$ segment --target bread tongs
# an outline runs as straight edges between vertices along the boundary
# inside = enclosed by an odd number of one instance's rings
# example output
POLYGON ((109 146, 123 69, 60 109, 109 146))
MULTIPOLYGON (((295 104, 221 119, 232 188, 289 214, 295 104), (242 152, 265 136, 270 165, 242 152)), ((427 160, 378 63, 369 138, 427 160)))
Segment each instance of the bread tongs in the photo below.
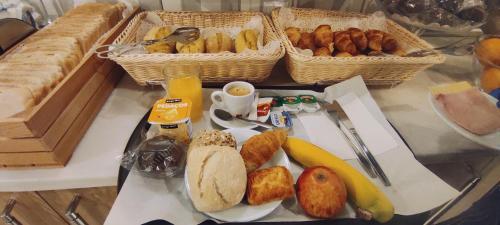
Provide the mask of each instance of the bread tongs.
MULTIPOLYGON (((350 145, 357 157, 363 168, 372 178, 379 177, 385 186, 391 186, 391 183, 383 170, 376 159, 365 144, 354 127, 348 128, 346 124, 340 119, 340 114, 345 113, 339 104, 336 102, 333 104, 323 102, 322 106, 331 117, 341 132, 342 135, 346 141, 350 145)), ((346 116, 346 120, 350 122, 349 118, 346 116)))
POLYGON ((200 37, 200 29, 193 27, 182 27, 178 28, 170 35, 160 39, 146 40, 138 43, 120 44, 112 44, 102 45, 96 48, 95 52, 99 58, 109 58, 110 53, 115 56, 119 56, 123 54, 132 50, 142 49, 146 46, 154 44, 158 42, 172 43, 179 42, 186 44, 192 42, 196 40, 200 37))

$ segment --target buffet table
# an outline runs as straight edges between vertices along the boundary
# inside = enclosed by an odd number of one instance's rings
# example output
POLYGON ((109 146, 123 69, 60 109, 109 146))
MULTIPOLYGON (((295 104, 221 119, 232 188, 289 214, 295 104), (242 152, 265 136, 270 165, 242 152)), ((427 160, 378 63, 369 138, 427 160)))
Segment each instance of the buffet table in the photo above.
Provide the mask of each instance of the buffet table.
MULTIPOLYGON (((129 138, 137 124, 149 109, 156 97, 160 96, 160 89, 139 86, 128 76, 124 76, 107 101, 75 151, 73 156, 65 168, 20 169, 0 170, 0 192, 23 191, 51 190, 116 185, 120 160, 121 155, 129 138)), ((418 160, 424 164, 430 164, 456 161, 464 158, 490 156, 496 152, 489 150, 463 137, 451 129, 435 115, 428 101, 428 88, 437 84, 462 80, 473 80, 467 72, 470 68, 469 57, 452 57, 444 64, 433 67, 421 73, 413 80, 405 82, 392 88, 371 89, 371 93, 387 118, 408 144, 418 160), (458 71, 462 71, 462 75, 456 75, 458 71)), ((277 89, 300 89, 278 65, 269 80, 260 85, 256 85, 257 88, 263 87, 267 88, 273 86, 277 89)))
MULTIPOLYGON (((78 146, 67 166, 63 168, 15 169, 6 169, 0 170, 0 192, 18 192, 83 188, 113 186, 117 184, 118 171, 120 167, 120 158, 131 135, 139 121, 150 108, 154 100, 161 96, 162 89, 138 86, 129 76, 124 76, 107 101, 78 146)), ((370 92, 388 120, 400 134, 409 146, 416 158, 422 163, 429 166, 447 163, 470 161, 479 164, 471 166, 483 166, 486 159, 497 153, 472 142, 464 138, 450 128, 435 115, 428 101, 428 87, 438 84, 463 80, 474 80, 470 75, 470 57, 449 57, 446 63, 431 68, 419 74, 415 79, 390 88, 371 88, 370 92)), ((313 89, 317 91, 322 91, 323 86, 297 86, 284 71, 284 66, 278 64, 269 80, 255 87, 260 88, 289 89, 313 89)), ((454 169, 455 175, 448 182, 457 189, 461 188, 470 175, 463 174, 465 169, 458 172, 454 169)), ((440 169, 433 171, 440 175, 440 169)), ((211 84, 206 87, 216 87, 211 84)), ((445 174, 450 174, 448 170, 445 174)))

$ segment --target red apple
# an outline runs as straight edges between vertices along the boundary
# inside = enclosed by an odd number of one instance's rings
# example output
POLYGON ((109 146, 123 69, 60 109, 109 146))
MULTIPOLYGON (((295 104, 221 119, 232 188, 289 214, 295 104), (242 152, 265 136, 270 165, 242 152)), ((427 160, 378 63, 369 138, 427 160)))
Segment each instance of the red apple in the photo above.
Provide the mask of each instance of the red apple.
POLYGON ((316 166, 305 169, 299 177, 297 181, 297 190, 296 194, 300 205, 307 214, 313 217, 322 218, 333 218, 340 212, 343 210, 347 198, 347 194, 344 182, 341 179, 333 170, 323 166, 316 166))

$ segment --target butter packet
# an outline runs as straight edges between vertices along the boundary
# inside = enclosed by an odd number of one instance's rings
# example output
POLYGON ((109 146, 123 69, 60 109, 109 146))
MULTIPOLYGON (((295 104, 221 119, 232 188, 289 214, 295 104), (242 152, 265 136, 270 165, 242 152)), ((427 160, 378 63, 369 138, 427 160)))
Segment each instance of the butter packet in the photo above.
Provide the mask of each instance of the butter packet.
POLYGON ((295 96, 284 96, 283 98, 282 96, 283 110, 289 112, 293 114, 300 112, 302 110, 301 107, 301 101, 299 97, 295 96))
POLYGON ((157 101, 156 101, 150 114, 148 121, 151 124, 160 126, 160 134, 177 140, 184 143, 189 144, 192 134, 192 124, 190 118, 192 103, 189 99, 185 98, 163 98, 157 101))
POLYGON ((318 111, 321 107, 317 100, 315 96, 311 95, 300 95, 298 96, 301 102, 301 109, 306 112, 314 112, 318 111))

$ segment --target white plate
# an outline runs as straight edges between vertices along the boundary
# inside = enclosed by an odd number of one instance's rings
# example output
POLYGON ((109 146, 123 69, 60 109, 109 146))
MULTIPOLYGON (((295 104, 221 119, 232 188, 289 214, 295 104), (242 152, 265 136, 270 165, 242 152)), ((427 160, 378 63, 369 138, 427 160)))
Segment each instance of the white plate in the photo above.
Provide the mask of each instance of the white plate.
POLYGON ((222 127, 228 129, 234 128, 251 129, 258 127, 258 125, 254 124, 250 124, 243 121, 238 120, 226 121, 222 120, 215 116, 214 110, 220 108, 213 104, 212 104, 210 108, 209 115, 213 122, 222 127))
MULTIPOLYGON (((487 135, 477 135, 466 130, 458 125, 450 119, 448 118, 446 113, 442 107, 437 102, 432 94, 429 94, 429 100, 433 109, 440 118, 449 126, 463 136, 479 144, 493 149, 500 150, 500 131, 495 132, 487 135)), ((485 93, 483 93, 492 104, 496 105, 497 100, 491 96, 485 93)))
MULTIPOLYGON (((241 203, 231 208, 222 211, 214 212, 205 212, 206 215, 218 220, 229 222, 246 222, 256 220, 265 216, 269 214, 280 205, 282 201, 279 200, 256 206, 251 206, 246 203, 241 203)), ((238 150, 239 152, 243 143, 249 138, 260 133, 260 132, 254 130, 246 129, 228 129, 223 131, 225 132, 231 133, 235 138, 237 142, 238 150)), ((274 155, 270 161, 259 168, 261 169, 280 165, 290 169, 290 162, 283 149, 280 148, 274 155)), ((189 185, 187 179, 187 168, 184 175, 185 179, 184 180, 188 195, 190 198, 190 192, 189 185)), ((244 198, 242 202, 245 202, 244 198)))

